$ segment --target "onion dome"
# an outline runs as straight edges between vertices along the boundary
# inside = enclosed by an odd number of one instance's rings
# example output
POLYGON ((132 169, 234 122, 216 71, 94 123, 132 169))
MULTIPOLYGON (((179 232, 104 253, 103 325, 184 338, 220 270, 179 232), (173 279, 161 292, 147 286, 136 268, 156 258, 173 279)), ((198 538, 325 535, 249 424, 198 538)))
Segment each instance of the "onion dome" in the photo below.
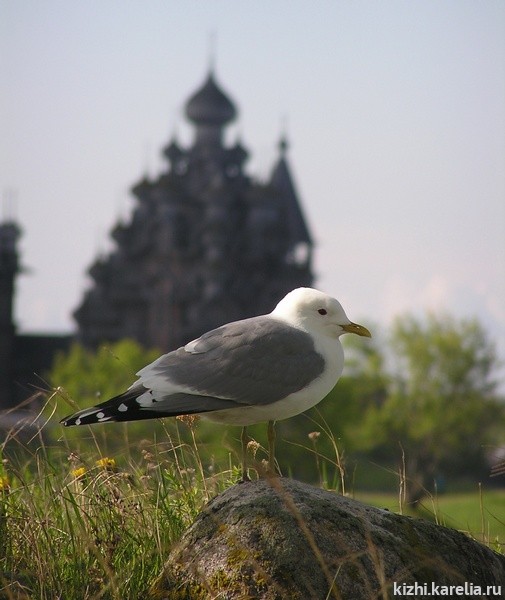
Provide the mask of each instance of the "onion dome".
POLYGON ((235 106, 232 102, 216 84, 212 71, 211 71, 202 87, 193 94, 186 104, 185 112, 188 118, 195 124, 222 126, 234 119, 237 113, 235 106))
POLYGON ((147 177, 143 177, 141 181, 133 186, 131 189, 131 191, 138 200, 142 202, 146 202, 150 199, 153 186, 147 177))
POLYGON ((240 166, 244 163, 247 158, 248 158, 249 154, 245 147, 241 143, 239 139, 236 144, 228 150, 227 155, 230 161, 240 166))
POLYGON ((173 164, 177 162, 184 154, 182 149, 174 138, 173 138, 167 146, 163 149, 163 153, 169 160, 173 164))
POLYGON ((278 145, 281 157, 285 156, 289 147, 289 144, 285 135, 283 133, 280 140, 278 145))

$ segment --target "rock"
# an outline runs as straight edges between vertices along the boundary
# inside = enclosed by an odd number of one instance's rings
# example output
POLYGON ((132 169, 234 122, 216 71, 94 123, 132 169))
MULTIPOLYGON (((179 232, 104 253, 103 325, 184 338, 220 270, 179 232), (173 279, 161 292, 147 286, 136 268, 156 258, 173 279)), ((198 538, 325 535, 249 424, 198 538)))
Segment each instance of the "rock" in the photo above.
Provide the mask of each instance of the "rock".
POLYGON ((435 595, 463 598, 502 598, 502 594, 492 595, 499 585, 505 594, 505 558, 458 531, 365 505, 357 501, 289 479, 272 479, 238 484, 211 500, 184 535, 179 545, 171 552, 163 573, 151 591, 153 599, 286 600, 358 600, 396 598, 422 598, 435 595), (443 586, 462 586, 451 590, 443 586), (495 586, 489 593, 486 586, 495 586))

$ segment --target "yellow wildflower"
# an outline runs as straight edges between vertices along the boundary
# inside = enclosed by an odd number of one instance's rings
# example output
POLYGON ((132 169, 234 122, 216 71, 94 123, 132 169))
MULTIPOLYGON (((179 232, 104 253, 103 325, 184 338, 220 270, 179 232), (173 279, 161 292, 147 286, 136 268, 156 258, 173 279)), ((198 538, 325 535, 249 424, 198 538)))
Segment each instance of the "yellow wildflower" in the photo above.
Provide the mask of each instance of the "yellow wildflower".
POLYGON ((8 477, 6 476, 0 476, 0 493, 7 493, 10 489, 10 481, 8 477))
POLYGON ((96 461, 96 465, 101 468, 105 470, 114 471, 116 466, 115 460, 112 458, 106 457, 104 457, 96 461))
POLYGON ((71 473, 72 475, 75 479, 79 479, 83 478, 86 473, 86 469, 85 467, 81 467, 79 468, 74 470, 73 469, 71 473))

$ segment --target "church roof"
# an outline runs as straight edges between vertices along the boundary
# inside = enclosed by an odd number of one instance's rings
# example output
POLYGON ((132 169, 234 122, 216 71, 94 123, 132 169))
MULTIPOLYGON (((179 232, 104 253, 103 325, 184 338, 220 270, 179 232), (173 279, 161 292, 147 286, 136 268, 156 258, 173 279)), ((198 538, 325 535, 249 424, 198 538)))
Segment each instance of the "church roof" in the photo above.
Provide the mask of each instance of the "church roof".
POLYGON ((237 111, 234 104, 215 82, 213 73, 211 70, 208 76, 202 87, 194 93, 186 103, 186 114, 189 119, 196 124, 224 125, 235 118, 237 111))
POLYGON ((290 170, 287 162, 286 155, 288 144, 286 139, 282 137, 279 144, 280 153, 280 157, 272 172, 270 182, 273 187, 282 193, 286 203, 288 218, 288 224, 292 239, 298 242, 306 243, 312 245, 312 240, 299 202, 298 197, 290 170))

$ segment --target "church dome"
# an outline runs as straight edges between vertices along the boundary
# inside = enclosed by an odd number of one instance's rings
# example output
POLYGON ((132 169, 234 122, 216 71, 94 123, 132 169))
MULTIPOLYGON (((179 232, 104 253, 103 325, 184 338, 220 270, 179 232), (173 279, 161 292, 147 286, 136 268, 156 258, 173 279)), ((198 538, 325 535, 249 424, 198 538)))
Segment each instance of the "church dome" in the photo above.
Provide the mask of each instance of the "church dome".
POLYGON ((234 119, 237 113, 235 106, 232 102, 217 85, 214 79, 212 71, 210 72, 207 79, 201 88, 192 95, 186 104, 186 115, 194 124, 224 125, 234 119))

